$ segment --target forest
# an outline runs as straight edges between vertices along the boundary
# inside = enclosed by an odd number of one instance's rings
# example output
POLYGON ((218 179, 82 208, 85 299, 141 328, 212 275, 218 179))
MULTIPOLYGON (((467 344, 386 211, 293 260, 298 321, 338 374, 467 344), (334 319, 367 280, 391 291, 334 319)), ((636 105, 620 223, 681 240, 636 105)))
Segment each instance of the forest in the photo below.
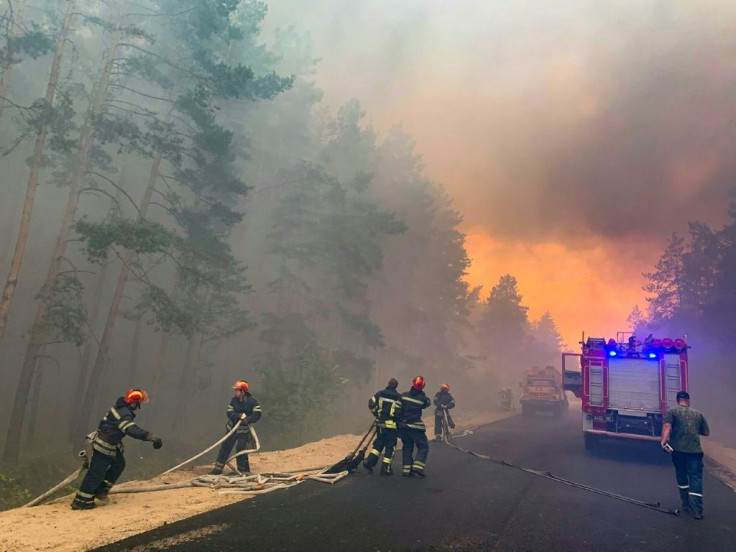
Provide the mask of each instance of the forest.
MULTIPOLYGON (((314 78, 319 69, 308 35, 295 23, 267 37, 261 31, 268 4, 252 0, 7 0, 0 14, 0 165, 3 169, 0 208, 0 427, 4 427, 0 485, 12 506, 74 466, 74 453, 114 400, 132 386, 146 389, 153 400, 141 411, 141 424, 165 438, 163 453, 128 470, 129 477, 191 455, 222 435, 233 380, 246 378, 264 411, 259 427, 266 449, 288 447, 335 434, 361 430, 367 418, 367 398, 394 376, 404 390, 413 376, 423 374, 432 389, 447 381, 462 403, 478 408, 496 408, 498 388, 517 384, 520 372, 530 365, 559 364, 559 351, 578 347, 561 339, 552 312, 531 320, 517 278, 506 272, 490 290, 470 286, 465 278, 470 263, 460 214, 442 183, 428 177, 414 138, 399 124, 379 134, 358 98, 338 106, 326 105, 314 78)), ((693 221, 687 239, 675 233, 647 277, 648 305, 634 308, 628 322, 638 332, 683 332, 712 358, 728 356, 735 328, 736 207, 731 207, 732 222, 719 230, 693 221)), ((712 375, 735 384, 733 375, 713 369, 712 375)))

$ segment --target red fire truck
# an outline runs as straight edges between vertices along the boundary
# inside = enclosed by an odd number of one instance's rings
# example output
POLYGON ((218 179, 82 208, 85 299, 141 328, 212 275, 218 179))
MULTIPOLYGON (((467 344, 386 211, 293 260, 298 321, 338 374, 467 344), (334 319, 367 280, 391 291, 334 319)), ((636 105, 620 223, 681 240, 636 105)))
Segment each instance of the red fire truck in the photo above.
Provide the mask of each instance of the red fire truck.
POLYGON ((688 390, 688 346, 685 338, 674 338, 655 339, 651 335, 642 343, 631 332, 618 332, 616 340, 590 337, 581 341, 582 353, 562 353, 563 387, 582 400, 582 422, 586 450, 594 449, 601 440, 611 438, 653 441, 658 441, 661 435, 663 417, 668 408, 676 405, 676 393, 681 390, 688 390))

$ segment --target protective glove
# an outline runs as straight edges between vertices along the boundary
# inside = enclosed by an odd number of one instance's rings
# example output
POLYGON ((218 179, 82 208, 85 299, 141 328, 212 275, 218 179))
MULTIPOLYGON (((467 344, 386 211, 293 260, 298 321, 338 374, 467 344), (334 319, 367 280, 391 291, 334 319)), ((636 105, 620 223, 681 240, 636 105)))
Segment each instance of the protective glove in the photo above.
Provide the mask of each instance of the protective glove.
POLYGON ((162 448, 162 439, 152 434, 148 434, 147 440, 152 442, 153 444, 153 448, 158 450, 158 449, 162 448))
POLYGON ((244 422, 247 418, 246 414, 244 413, 243 412, 240 416, 240 420, 244 422))

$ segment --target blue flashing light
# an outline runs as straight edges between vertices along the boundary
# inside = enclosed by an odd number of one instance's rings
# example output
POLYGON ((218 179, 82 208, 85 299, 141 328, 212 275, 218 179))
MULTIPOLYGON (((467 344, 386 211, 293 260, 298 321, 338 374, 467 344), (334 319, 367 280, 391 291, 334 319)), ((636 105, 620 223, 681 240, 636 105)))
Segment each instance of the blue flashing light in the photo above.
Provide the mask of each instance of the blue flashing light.
POLYGON ((613 350, 610 350, 608 354, 609 354, 610 357, 614 357, 617 356, 617 351, 613 350))
POLYGON ((651 351, 648 355, 648 358, 651 359, 655 359, 657 358, 657 354, 652 352, 651 351))

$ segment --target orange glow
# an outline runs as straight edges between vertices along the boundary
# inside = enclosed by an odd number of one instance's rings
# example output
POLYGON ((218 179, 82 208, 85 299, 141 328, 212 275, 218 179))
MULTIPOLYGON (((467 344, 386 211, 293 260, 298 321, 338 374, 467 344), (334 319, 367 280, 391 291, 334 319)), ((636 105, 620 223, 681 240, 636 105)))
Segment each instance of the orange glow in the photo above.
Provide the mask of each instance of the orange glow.
POLYGON ((570 350, 577 350, 582 333, 607 338, 615 335, 617 331, 626 330, 626 319, 636 303, 645 311, 646 303, 641 287, 645 282, 640 272, 652 269, 644 260, 640 266, 632 266, 626 261, 626 267, 619 266, 622 260, 613 246, 601 245, 584 250, 573 250, 560 243, 531 244, 527 243, 501 243, 481 231, 467 234, 466 248, 472 261, 466 280, 473 286, 483 285, 481 297, 485 300, 500 276, 508 273, 516 277, 523 305, 529 306, 529 320, 535 320, 549 310, 570 350))

